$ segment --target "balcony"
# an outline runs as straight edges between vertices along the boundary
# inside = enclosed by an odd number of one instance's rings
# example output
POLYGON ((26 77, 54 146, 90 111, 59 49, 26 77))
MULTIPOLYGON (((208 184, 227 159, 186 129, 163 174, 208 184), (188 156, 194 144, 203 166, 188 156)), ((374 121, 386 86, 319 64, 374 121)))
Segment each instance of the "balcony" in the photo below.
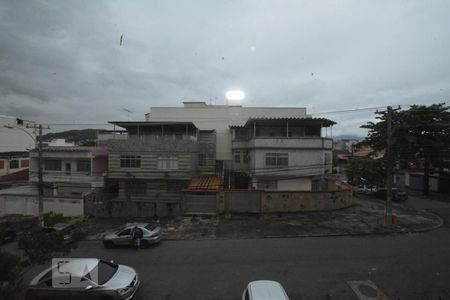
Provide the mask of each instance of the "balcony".
POLYGON ((285 137, 259 137, 257 136, 245 141, 240 140, 236 140, 232 142, 232 149, 256 149, 260 148, 271 149, 301 149, 324 150, 332 150, 332 145, 333 143, 331 138, 311 137, 303 137, 301 138, 297 137, 293 138, 285 137))

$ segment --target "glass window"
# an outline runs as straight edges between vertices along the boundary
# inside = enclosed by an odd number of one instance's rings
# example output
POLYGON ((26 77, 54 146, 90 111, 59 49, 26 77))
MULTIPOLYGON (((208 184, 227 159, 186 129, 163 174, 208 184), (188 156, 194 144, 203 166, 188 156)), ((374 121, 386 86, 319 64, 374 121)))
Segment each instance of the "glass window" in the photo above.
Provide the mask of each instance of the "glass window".
POLYGON ((241 163, 241 152, 239 151, 234 151, 234 159, 235 163, 241 163))
POLYGON ((90 160, 78 160, 77 163, 77 171, 80 172, 90 172, 91 170, 91 164, 90 160))
POLYGON ((11 160, 10 163, 10 169, 15 169, 19 168, 19 160, 11 160))
POLYGON ((160 170, 173 170, 178 169, 178 158, 176 157, 159 157, 158 160, 158 164, 157 168, 160 170))
POLYGON ((57 171, 61 171, 62 165, 61 160, 53 159, 47 159, 49 160, 45 160, 44 165, 45 170, 57 171))
POLYGON ((118 235, 121 236, 125 236, 130 235, 131 231, 131 229, 129 228, 127 229, 125 229, 121 231, 118 235))
POLYGON ((120 167, 123 168, 140 168, 141 166, 141 156, 129 155, 121 155, 120 158, 120 167))
POLYGON ((288 153, 266 153, 266 166, 288 166, 288 153))

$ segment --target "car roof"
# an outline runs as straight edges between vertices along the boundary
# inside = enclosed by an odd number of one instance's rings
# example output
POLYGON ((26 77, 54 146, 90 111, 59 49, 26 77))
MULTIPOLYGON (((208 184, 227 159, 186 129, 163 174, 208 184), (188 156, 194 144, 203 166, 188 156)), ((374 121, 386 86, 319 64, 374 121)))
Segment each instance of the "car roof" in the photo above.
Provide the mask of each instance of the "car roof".
POLYGON ((128 223, 124 226, 127 227, 136 226, 140 227, 144 227, 148 225, 148 223, 136 222, 134 223, 128 223))
POLYGON ((275 281, 267 280, 260 280, 256 281, 248 283, 248 288, 252 296, 252 300, 275 300, 288 299, 286 294, 281 284, 275 281))

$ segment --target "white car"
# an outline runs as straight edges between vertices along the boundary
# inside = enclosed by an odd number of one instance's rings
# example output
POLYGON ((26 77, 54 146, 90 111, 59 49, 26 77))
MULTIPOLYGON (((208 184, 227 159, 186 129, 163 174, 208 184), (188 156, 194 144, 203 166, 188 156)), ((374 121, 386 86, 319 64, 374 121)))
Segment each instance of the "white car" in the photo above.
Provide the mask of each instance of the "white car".
POLYGON ((243 293, 242 298, 244 300, 289 300, 289 299, 284 289, 281 284, 275 281, 265 280, 259 280, 257 281, 253 281, 249 283, 243 293))

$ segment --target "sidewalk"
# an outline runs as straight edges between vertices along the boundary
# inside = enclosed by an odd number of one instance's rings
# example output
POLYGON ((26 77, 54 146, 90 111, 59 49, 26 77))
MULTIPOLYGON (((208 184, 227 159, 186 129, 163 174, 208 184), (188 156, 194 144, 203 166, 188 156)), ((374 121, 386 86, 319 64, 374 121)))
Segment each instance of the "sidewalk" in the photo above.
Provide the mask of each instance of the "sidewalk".
MULTIPOLYGON (((334 211, 322 212, 310 212, 286 214, 254 215, 233 215, 228 218, 224 216, 184 217, 160 221, 159 224, 163 229, 165 239, 218 239, 247 238, 296 237, 316 236, 357 235, 418 232, 436 229, 442 226, 442 219, 434 213, 423 210, 417 210, 406 205, 393 203, 393 212, 397 214, 397 225, 388 230, 385 226, 385 214, 383 201, 377 199, 354 197, 354 204, 348 208, 334 211)), ((133 220, 114 219, 100 220, 91 220, 88 225, 90 232, 88 239, 101 239, 101 232, 116 228, 133 220)))

